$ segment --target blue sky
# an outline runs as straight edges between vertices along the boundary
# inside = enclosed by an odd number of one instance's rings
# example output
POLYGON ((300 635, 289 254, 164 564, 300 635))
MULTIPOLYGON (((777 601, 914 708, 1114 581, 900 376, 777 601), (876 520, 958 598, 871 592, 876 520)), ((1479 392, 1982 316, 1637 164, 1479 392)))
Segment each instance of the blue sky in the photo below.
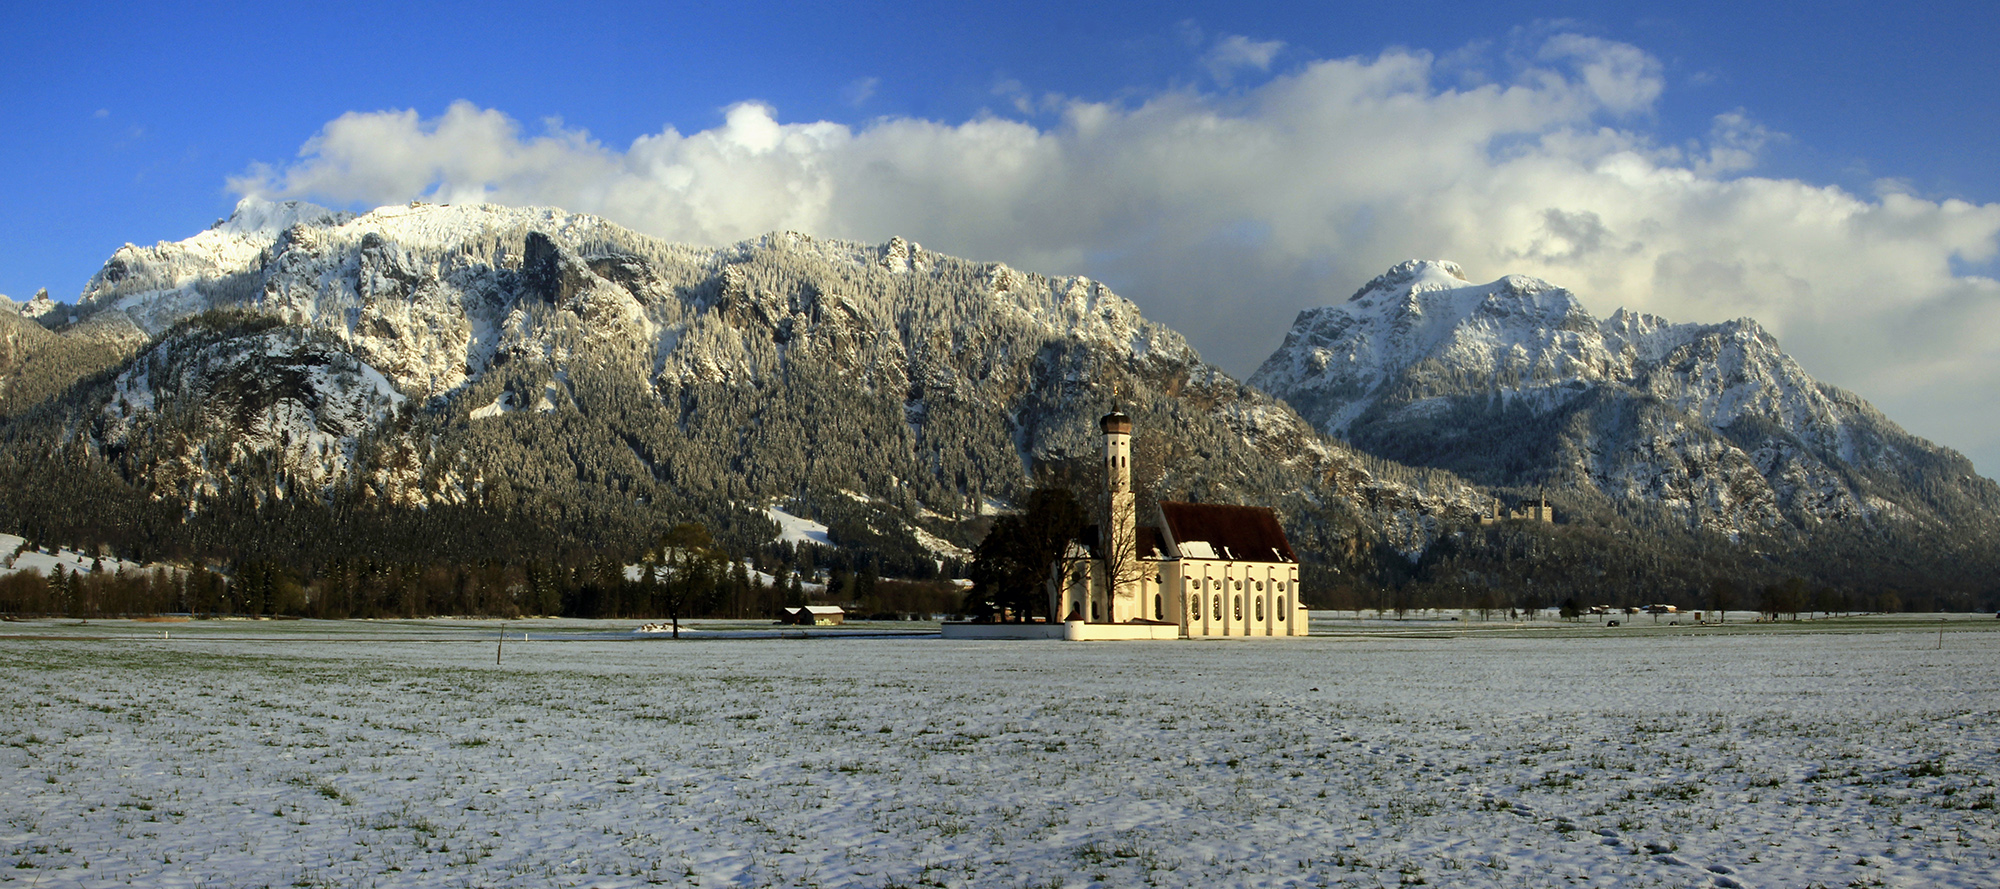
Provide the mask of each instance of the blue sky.
POLYGON ((998 5, 753 5, 344 4, 320 12, 276 4, 45 4, 13 10, 0 41, 1 292, 23 301, 40 286, 67 302, 118 245, 185 238, 227 213, 244 190, 356 208, 419 197, 559 204, 679 240, 719 241, 784 226, 873 241, 899 233, 949 253, 1104 279, 1237 375, 1274 348, 1296 309, 1336 301, 1391 263, 1415 256, 1458 260, 1476 280, 1527 272, 1572 288, 1601 316, 1623 304, 1682 320, 1758 317, 1819 377, 1859 392, 1918 433, 1968 452, 1989 476, 2000 463, 2000 422, 1985 418, 2000 391, 1994 248, 2000 205, 2000 7, 1990 4, 1522 3, 1069 3, 998 5))

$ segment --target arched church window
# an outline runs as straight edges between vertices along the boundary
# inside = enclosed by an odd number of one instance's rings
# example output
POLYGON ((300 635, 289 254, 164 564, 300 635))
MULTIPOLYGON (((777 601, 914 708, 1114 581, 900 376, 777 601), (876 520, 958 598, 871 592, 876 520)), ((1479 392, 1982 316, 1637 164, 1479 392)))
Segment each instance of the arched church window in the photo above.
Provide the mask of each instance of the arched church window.
POLYGON ((1243 618, 1242 595, 1237 595, 1232 598, 1233 611, 1234 619, 1240 622, 1243 618))
POLYGON ((1198 596, 1190 596, 1189 598, 1191 618, 1198 621, 1201 617, 1201 602, 1198 596))
POLYGON ((1223 611, 1222 596, 1219 594, 1215 594, 1212 600, 1212 612, 1215 620, 1220 620, 1223 615, 1223 611))
POLYGON ((1164 620, 1164 611, 1163 598, 1161 594, 1156 593, 1154 596, 1154 611, 1156 620, 1164 620))
POLYGON ((1255 614, 1255 620, 1261 622, 1265 620, 1264 607, 1264 599, 1261 595, 1256 597, 1254 602, 1255 614))
POLYGON ((1285 597, 1281 595, 1277 597, 1275 605, 1278 619, 1281 621, 1287 620, 1288 613, 1286 606, 1285 597))

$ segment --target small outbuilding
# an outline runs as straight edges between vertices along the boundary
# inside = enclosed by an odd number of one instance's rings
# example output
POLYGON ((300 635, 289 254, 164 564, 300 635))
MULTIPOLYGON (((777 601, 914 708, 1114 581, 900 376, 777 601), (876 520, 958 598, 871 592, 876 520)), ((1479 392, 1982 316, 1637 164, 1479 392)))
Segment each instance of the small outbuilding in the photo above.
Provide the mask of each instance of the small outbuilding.
POLYGON ((787 624, 813 626, 830 626, 844 624, 845 612, 840 606, 804 606, 785 608, 782 622, 787 624))

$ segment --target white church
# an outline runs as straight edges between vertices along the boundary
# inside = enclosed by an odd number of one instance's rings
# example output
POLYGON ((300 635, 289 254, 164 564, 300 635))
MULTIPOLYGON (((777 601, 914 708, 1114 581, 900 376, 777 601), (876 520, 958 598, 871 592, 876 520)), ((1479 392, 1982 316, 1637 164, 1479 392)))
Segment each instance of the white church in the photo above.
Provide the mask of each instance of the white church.
POLYGON ((1307 611, 1298 596, 1298 562, 1273 511, 1265 507, 1159 502, 1157 524, 1139 526, 1130 474, 1132 419, 1118 410, 1101 419, 1105 451, 1105 524, 1087 529, 1052 567, 1046 588, 1057 624, 946 624, 946 638, 1062 638, 1074 640, 1161 639, 1220 637, 1287 637, 1308 635, 1307 611))

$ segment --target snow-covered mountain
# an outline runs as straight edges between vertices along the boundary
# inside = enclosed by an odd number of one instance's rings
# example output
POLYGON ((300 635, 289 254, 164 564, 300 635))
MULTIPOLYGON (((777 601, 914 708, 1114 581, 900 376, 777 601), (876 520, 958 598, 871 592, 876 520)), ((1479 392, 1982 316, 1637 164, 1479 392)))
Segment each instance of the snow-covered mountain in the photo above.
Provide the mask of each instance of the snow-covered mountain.
POLYGON ((1122 404, 1152 437, 1161 495, 1272 504, 1330 565, 1378 542, 1413 554, 1436 536, 1442 519, 1470 517, 1486 497, 1446 473, 1415 471, 1368 458, 1318 434, 1290 408, 1205 364, 1180 334, 1145 319, 1133 304, 1085 277, 1049 277, 940 255, 899 238, 877 246, 780 233, 722 248, 665 244, 594 217, 552 209, 412 204, 355 216, 303 203, 247 200, 214 228, 182 241, 120 248, 90 282, 50 349, 84 339, 102 346, 61 391, 11 406, 11 478, 43 478, 29 454, 73 460, 93 486, 180 516, 179 520, 290 503, 415 510, 446 508, 563 528, 586 541, 635 539, 688 516, 749 534, 772 503, 792 503, 827 520, 861 502, 865 514, 847 519, 848 537, 876 534, 885 548, 935 534, 960 545, 988 499, 1016 497, 1038 472, 1095 465, 1097 415, 1122 404))
POLYGON ((1907 434, 1856 395, 1813 380, 1754 320, 1742 319, 1716 324, 1679 324, 1622 309, 1602 321, 1591 316, 1569 290, 1520 275, 1474 285, 1450 262, 1409 261, 1368 282, 1346 303, 1301 312, 1282 345, 1248 381, 1294 406, 1318 429, 1388 459, 1449 469, 1483 484, 1606 502, 1618 510, 1658 510, 1690 525, 1731 534, 1908 519, 1938 527, 1993 523, 2000 493, 1959 454, 1907 434))
POLYGON ((58 306, 50 297, 45 287, 44 288, 37 291, 34 297, 24 304, 16 304, 10 299, 4 299, 5 306, 22 316, 30 318, 44 318, 57 310, 58 306))

